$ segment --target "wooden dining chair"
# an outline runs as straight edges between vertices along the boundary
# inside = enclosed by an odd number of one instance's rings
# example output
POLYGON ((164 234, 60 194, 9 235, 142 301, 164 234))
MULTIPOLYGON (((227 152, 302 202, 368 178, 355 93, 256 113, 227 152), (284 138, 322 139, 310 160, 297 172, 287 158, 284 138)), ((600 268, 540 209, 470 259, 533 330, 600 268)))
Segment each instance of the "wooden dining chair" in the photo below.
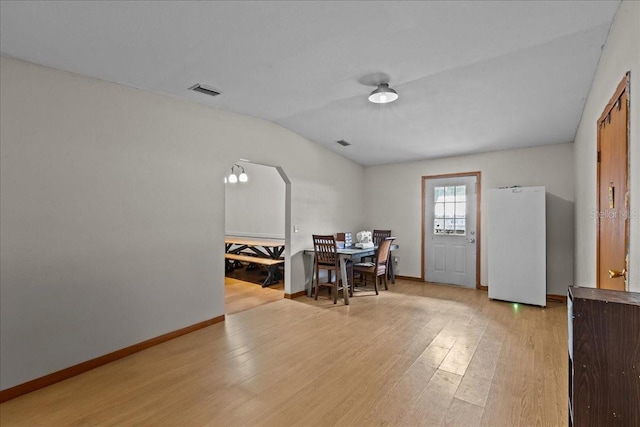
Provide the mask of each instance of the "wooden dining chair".
MULTIPOLYGON (((391 237, 391 230, 380 230, 374 229, 372 233, 372 240, 375 246, 379 247, 381 242, 390 237, 391 237)), ((361 257, 361 263, 370 262, 376 262, 377 256, 377 252, 372 256, 361 257)), ((361 284, 364 276, 360 273, 359 281, 361 284)), ((388 268, 388 263, 387 266, 388 268)))
MULTIPOLYGON (((337 303, 337 298, 339 290, 339 284, 342 284, 340 269, 339 256, 337 252, 337 245, 333 235, 313 235, 313 239, 315 256, 315 299, 317 300, 320 286, 329 287, 333 294, 334 304, 337 303), (320 270, 328 270, 328 281, 320 284, 320 270), (332 273, 335 273, 336 279, 332 281, 332 273)), ((353 283, 353 263, 349 262, 345 267, 347 268, 348 280, 347 284, 350 295, 354 292, 350 284, 353 283)))
MULTIPOLYGON (((378 247, 382 241, 391 236, 391 230, 380 230, 374 229, 372 233, 372 240, 375 246, 378 247)), ((372 256, 369 256, 361 258, 361 262, 371 261, 375 263, 376 255, 372 256)))
POLYGON ((391 237, 391 230, 373 230, 372 235, 372 239, 375 246, 379 246, 382 242, 384 240, 389 237, 391 237))
POLYGON ((378 295, 378 285, 381 276, 384 282, 385 290, 388 290, 387 273, 387 263, 389 256, 392 239, 387 238, 381 241, 376 254, 376 258, 374 262, 355 263, 353 267, 354 273, 359 273, 364 276, 373 276, 374 280, 374 287, 376 295, 378 295))

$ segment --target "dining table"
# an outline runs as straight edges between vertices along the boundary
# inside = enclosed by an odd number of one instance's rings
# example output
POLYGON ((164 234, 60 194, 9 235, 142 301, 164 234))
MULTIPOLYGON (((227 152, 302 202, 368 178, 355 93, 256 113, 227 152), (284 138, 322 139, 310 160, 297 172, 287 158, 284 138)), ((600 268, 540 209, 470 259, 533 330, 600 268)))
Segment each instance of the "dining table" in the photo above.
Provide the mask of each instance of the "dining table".
MULTIPOLYGON (((342 280, 342 283, 348 283, 346 264, 348 261, 359 260, 363 257, 375 256, 377 251, 377 246, 369 248, 359 248, 355 247, 347 248, 339 248, 336 250, 340 261, 340 272, 342 280)), ((306 282, 309 283, 306 296, 311 297, 315 278, 315 251, 312 247, 311 249, 305 249, 303 253, 311 258, 311 279, 306 282)), ((394 262, 389 262, 387 271, 390 282, 395 284, 395 275, 393 267, 394 262)), ((349 297, 348 286, 343 286, 343 293, 345 305, 349 305, 349 297)), ((394 251, 400 248, 398 244, 391 244, 390 251, 394 251)))

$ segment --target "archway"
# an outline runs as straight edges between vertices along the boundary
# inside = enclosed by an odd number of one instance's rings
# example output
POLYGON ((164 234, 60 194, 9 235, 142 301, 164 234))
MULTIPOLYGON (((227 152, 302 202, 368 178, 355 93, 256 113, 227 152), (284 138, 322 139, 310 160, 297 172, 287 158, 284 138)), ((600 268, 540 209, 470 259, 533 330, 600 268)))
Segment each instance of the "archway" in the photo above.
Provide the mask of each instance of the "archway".
POLYGON ((229 314, 278 300, 291 293, 291 245, 291 182, 282 167, 244 159, 239 159, 230 170, 235 176, 225 175, 225 265, 225 312, 229 314), (284 261, 284 270, 280 265, 268 265, 275 260, 284 261), (245 180, 237 179, 241 172, 246 172, 245 180), (249 264, 248 259, 254 259, 259 262, 249 264), (229 257, 238 258, 237 262, 229 257))

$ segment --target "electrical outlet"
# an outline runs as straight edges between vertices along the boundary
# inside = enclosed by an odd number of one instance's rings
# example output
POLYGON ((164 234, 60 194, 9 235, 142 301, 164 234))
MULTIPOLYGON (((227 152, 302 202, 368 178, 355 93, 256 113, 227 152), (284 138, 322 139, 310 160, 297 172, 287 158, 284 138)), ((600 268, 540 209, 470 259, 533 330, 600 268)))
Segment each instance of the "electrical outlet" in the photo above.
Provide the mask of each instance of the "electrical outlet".
POLYGON ((299 226, 295 225, 294 224, 293 231, 294 233, 298 233, 299 231, 299 226))

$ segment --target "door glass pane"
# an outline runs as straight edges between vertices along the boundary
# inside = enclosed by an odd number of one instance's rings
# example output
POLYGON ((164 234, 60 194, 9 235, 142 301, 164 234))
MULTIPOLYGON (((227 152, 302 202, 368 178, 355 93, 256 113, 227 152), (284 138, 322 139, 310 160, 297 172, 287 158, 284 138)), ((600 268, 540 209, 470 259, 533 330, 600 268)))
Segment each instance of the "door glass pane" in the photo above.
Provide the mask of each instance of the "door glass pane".
POLYGON ((455 204, 453 203, 445 203, 444 205, 445 217, 448 218, 454 218, 455 214, 455 204))
POLYGON ((457 185, 452 186, 446 186, 434 187, 434 234, 455 235, 462 235, 466 234, 466 185, 457 185))
POLYGON ((445 188, 445 192, 446 200, 449 201, 454 201, 455 197, 455 187, 453 186, 447 186, 443 188, 445 188))
POLYGON ((445 232, 450 233, 451 233, 454 231, 455 225, 454 219, 450 219, 448 218, 444 220, 445 222, 445 232))

